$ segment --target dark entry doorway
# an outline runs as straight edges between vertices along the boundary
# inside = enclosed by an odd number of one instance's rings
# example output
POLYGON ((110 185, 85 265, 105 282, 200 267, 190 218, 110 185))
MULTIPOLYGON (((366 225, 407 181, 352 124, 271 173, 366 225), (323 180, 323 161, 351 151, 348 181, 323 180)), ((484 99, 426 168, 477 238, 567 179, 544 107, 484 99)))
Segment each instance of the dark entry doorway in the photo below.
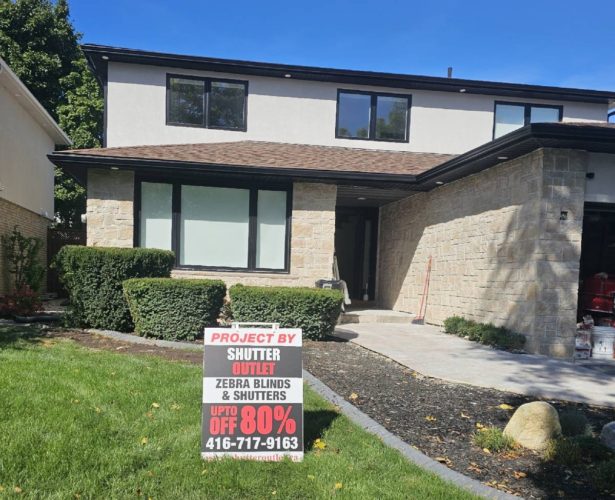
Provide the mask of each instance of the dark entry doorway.
POLYGON ((341 279, 346 282, 351 299, 358 300, 375 300, 375 290, 378 226, 378 208, 372 207, 336 207, 336 216, 335 249, 341 279))

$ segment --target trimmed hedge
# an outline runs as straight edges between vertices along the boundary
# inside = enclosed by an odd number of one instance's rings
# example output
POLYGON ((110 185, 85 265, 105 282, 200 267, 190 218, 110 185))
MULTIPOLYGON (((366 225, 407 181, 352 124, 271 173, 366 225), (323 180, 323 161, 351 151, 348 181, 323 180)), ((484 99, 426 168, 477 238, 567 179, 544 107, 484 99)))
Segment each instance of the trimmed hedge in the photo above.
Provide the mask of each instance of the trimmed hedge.
POLYGON ((174 263, 174 253, 164 250, 140 248, 116 248, 73 246, 64 246, 55 257, 54 266, 58 271, 60 279, 69 294, 70 304, 66 321, 72 326, 89 327, 129 332, 134 329, 128 306, 123 294, 122 282, 129 278, 142 277, 169 277, 174 263))
POLYGON ((135 331, 138 335, 169 340, 193 340, 202 333, 205 326, 217 326, 216 321, 220 313, 226 293, 226 284, 220 280, 159 278, 136 278, 123 281, 123 289, 135 327, 135 331))
POLYGON ((279 323, 280 327, 291 328, 302 328, 304 338, 317 340, 332 334, 340 314, 344 294, 337 290, 293 287, 268 287, 246 286, 237 284, 231 287, 229 291, 233 320, 239 322, 266 322, 279 323))
POLYGON ((521 334, 513 332, 503 327, 498 327, 492 324, 480 323, 457 316, 452 316, 443 321, 445 333, 451 334, 466 338, 470 340, 501 349, 510 350, 521 349, 525 344, 526 338, 521 334))

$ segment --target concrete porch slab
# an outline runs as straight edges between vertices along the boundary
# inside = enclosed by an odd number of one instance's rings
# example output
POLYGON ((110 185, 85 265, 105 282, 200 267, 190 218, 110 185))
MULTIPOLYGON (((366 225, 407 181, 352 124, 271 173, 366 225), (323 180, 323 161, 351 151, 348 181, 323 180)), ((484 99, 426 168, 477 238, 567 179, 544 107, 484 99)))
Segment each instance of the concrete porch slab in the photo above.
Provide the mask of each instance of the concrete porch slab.
POLYGON ((414 315, 402 312, 382 309, 366 308, 354 309, 350 308, 350 309, 341 314, 338 322, 339 324, 376 323, 406 324, 410 324, 414 318, 414 315))
POLYGON ((557 399, 602 406, 615 407, 615 372, 593 369, 587 366, 539 355, 515 354, 497 350, 443 333, 439 327, 414 324, 343 324, 336 329, 334 334, 387 357, 424 375, 452 382, 462 383, 548 399, 557 399))

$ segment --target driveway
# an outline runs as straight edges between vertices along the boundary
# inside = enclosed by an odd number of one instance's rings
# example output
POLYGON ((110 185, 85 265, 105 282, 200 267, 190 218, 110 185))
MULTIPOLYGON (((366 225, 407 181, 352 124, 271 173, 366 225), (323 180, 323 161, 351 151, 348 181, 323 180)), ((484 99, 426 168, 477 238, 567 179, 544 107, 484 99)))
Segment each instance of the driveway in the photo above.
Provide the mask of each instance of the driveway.
POLYGON ((615 369, 606 368, 596 369, 566 361, 539 355, 515 354, 497 350, 444 333, 437 327, 427 325, 365 324, 342 325, 336 329, 335 335, 383 355, 424 375, 453 382, 462 383, 548 399, 557 399, 603 406, 615 407, 615 369))

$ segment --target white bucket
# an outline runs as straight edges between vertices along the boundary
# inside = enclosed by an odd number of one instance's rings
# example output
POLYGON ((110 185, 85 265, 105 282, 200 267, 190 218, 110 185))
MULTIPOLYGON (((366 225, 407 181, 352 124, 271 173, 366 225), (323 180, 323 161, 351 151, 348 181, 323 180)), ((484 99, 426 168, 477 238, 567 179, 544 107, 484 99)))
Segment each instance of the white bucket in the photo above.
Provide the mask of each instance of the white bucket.
POLYGON ((614 358, 615 328, 609 327, 603 327, 597 326, 593 328, 592 334, 593 346, 592 356, 595 357, 612 359, 614 358))

